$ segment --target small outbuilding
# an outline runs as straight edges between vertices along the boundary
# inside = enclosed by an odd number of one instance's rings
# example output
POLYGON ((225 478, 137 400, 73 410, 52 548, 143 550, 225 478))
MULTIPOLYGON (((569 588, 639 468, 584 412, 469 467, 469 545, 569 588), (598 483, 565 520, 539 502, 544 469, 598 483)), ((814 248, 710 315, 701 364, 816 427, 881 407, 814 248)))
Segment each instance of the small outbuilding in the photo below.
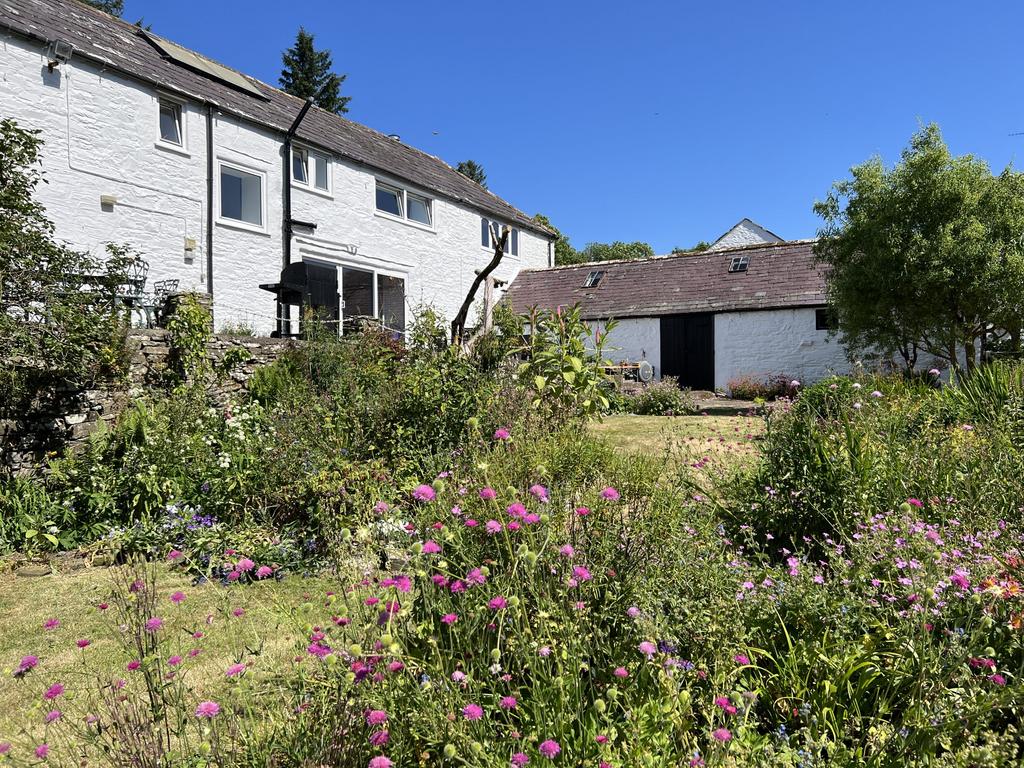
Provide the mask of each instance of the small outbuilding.
POLYGON ((585 319, 601 324, 614 317, 619 323, 608 336, 608 357, 618 362, 646 361, 654 368, 654 377, 677 376, 681 386, 702 390, 730 390, 730 382, 742 377, 765 378, 783 376, 809 382, 849 368, 845 349, 829 334, 830 316, 826 306, 826 286, 822 268, 814 262, 813 240, 769 242, 679 254, 628 261, 599 262, 521 271, 509 287, 505 298, 517 312, 526 314, 534 307, 546 309, 579 304, 585 319))

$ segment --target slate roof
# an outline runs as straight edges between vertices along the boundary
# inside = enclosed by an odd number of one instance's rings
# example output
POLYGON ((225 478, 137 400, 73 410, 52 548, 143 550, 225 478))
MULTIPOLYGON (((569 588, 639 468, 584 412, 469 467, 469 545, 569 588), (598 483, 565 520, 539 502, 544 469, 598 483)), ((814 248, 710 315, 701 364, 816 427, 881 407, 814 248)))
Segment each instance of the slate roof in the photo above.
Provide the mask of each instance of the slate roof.
MULTIPOLYGON (((0 27, 44 44, 57 38, 74 44, 73 58, 85 57, 129 76, 204 103, 211 103, 222 111, 285 133, 302 106, 303 101, 245 75, 265 100, 193 71, 163 57, 137 27, 74 0, 0 0, 0 27)), ((504 221, 551 237, 551 231, 500 198, 458 173, 443 161, 360 124, 314 107, 307 115, 298 133, 299 140, 426 189, 504 221)))
POLYGON ((763 244, 713 252, 655 257, 641 260, 604 262, 520 271, 504 296, 517 312, 524 313, 534 306, 547 309, 579 303, 585 319, 641 317, 702 312, 715 312, 819 306, 826 304, 824 272, 814 261, 812 239, 772 244, 763 244), (748 256, 747 272, 729 273, 729 268, 734 256, 748 256), (583 288, 589 273, 602 269, 606 273, 595 288, 583 288))

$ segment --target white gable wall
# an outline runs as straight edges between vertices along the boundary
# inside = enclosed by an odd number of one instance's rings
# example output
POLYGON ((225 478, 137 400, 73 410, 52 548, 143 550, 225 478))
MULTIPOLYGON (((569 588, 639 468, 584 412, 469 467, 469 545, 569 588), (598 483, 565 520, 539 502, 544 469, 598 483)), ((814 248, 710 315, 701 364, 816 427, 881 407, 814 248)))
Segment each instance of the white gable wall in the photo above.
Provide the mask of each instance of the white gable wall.
MULTIPOLYGON (((136 247, 150 264, 149 289, 155 280, 179 279, 181 288, 206 289, 206 107, 187 102, 183 111, 186 148, 181 153, 159 146, 157 89, 78 57, 48 74, 44 46, 10 35, 0 38, 0 115, 13 118, 23 127, 42 131, 42 166, 47 182, 36 191, 60 237, 75 247, 101 255, 108 241, 136 247), (113 206, 99 204, 103 195, 117 198, 113 206), (195 241, 195 251, 185 251, 186 237, 195 241)), ((433 197, 434 225, 431 231, 378 215, 375 209, 375 173, 341 158, 332 158, 332 196, 325 196, 293 184, 293 219, 318 223, 314 236, 296 235, 292 252, 293 262, 306 255, 406 277, 407 318, 416 304, 430 303, 449 319, 455 314, 477 270, 487 264, 492 252, 480 246, 480 213, 454 202, 433 197)), ((265 333, 274 328, 274 297, 257 286, 276 281, 282 264, 282 135, 225 114, 217 114, 214 121, 214 226, 213 271, 214 308, 217 325, 242 321, 265 333), (264 175, 264 224, 258 231, 219 220, 219 161, 264 175)), ((519 257, 507 256, 494 276, 509 282, 520 268, 549 266, 549 243, 545 237, 520 229, 519 257)))
POLYGON ((715 241, 708 250, 712 251, 725 250, 768 243, 783 242, 780 238, 749 219, 744 219, 715 241))

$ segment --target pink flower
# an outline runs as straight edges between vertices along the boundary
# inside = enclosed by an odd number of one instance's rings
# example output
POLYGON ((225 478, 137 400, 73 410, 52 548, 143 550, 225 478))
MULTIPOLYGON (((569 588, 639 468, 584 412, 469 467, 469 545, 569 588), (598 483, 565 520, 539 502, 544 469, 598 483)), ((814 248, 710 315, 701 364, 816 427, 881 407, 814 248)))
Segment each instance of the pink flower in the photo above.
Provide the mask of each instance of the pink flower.
POLYGON ((450 591, 454 594, 462 593, 466 591, 466 584, 460 580, 456 580, 451 583, 450 587, 450 591))
POLYGON ((246 669, 245 665, 241 663, 237 663, 228 667, 225 673, 226 677, 233 677, 238 676, 244 673, 246 669))
POLYGON ((538 748, 541 755, 548 759, 554 759, 561 751, 561 747, 556 741, 548 739, 541 743, 538 748))
POLYGON ((990 675, 987 679, 993 684, 1001 687, 1006 685, 1006 678, 1002 675, 997 673, 990 675))
POLYGON ((625 678, 629 676, 629 671, 625 668, 620 666, 615 669, 613 673, 616 677, 621 678, 625 678))
POLYGON ((388 757, 381 755, 371 758, 368 764, 368 768, 393 768, 393 763, 388 757))
POLYGON ((496 499, 497 494, 493 488, 487 487, 483 487, 479 492, 479 497, 483 500, 492 500, 496 499))
POLYGON ((564 557, 568 558, 572 558, 574 556, 575 552, 574 548, 569 544, 565 544, 559 549, 559 553, 564 557))
POLYGON ((522 516, 523 523, 530 525, 538 523, 540 520, 540 515, 536 513, 528 513, 522 516))
POLYGON ((388 716, 386 712, 382 710, 370 710, 366 716, 366 721, 367 725, 372 727, 381 725, 388 721, 388 716))
POLYGON ((491 599, 488 604, 489 608, 496 611, 501 610, 507 607, 507 602, 504 597, 499 595, 491 599))
POLYGON ((467 573, 466 580, 467 583, 475 585, 483 585, 486 581, 486 577, 480 568, 474 568, 467 573))
POLYGON ((592 579, 592 576, 588 569, 582 566, 576 566, 573 570, 574 577, 580 581, 588 581, 592 579))
POLYGON ((255 562, 248 558, 241 558, 235 566, 235 570, 242 572, 249 572, 255 568, 255 562))
POLYGON ((234 582, 238 580, 242 573, 236 570, 232 570, 227 577, 228 582, 234 582))
POLYGON ((552 652, 550 646, 543 646, 538 649, 538 654, 542 657, 546 657, 550 656, 551 652, 552 652))
POLYGON ((172 666, 176 666, 182 663, 183 658, 179 655, 174 655, 168 658, 168 665, 172 666))
POLYGON ((548 492, 547 488, 539 484, 535 484, 529 488, 529 493, 539 500, 542 501, 548 501, 548 492))
POLYGON ((643 641, 637 646, 639 651, 650 659, 656 653, 657 649, 655 644, 649 641, 643 641))
POLYGON ((425 484, 421 484, 415 488, 412 494, 413 498, 417 501, 426 503, 433 501, 436 497, 436 492, 433 487, 425 484))
POLYGON ((180 604, 186 600, 186 594, 180 591, 175 591, 170 597, 170 601, 176 605, 180 604))
POLYGON ((907 498, 906 502, 911 505, 918 508, 923 508, 923 502, 916 498, 907 498))
POLYGON ((51 618, 46 620, 43 624, 43 628, 48 631, 56 630, 60 625, 60 620, 55 618, 51 618))
POLYGON ((44 699, 48 701, 54 700, 64 694, 66 688, 59 682, 50 686, 44 694, 44 699))
POLYGON ((467 527, 474 528, 478 526, 478 520, 471 518, 469 518, 464 521, 464 525, 467 527))
POLYGON ((132 660, 127 664, 126 668, 129 672, 138 670, 141 666, 141 662, 137 660, 132 660))
POLYGON ((49 754, 50 748, 47 744, 43 743, 36 747, 34 751, 35 756, 39 759, 45 760, 49 754))
POLYGON ((529 758, 526 754, 521 752, 517 752, 512 755, 511 760, 511 764, 517 768, 521 768, 529 763, 529 758))
POLYGON ((715 705, 728 714, 734 714, 737 712, 737 708, 732 703, 728 697, 724 696, 719 696, 715 698, 715 705))
POLYGON ((109 607, 109 603, 101 603, 99 604, 98 604, 97 608, 102 611, 106 611, 109 607))
POLYGON ((37 666, 39 662, 38 656, 33 655, 27 655, 22 658, 14 674, 15 677, 22 677, 37 666))
POLYGON ((494 440, 505 441, 510 438, 510 434, 509 430, 503 427, 499 427, 501 428, 496 429, 493 435, 494 440))
POLYGON ((386 729, 372 733, 369 738, 370 744, 374 746, 382 746, 387 744, 389 740, 389 733, 386 729))
POLYGON ((507 514, 514 518, 519 518, 526 514, 527 511, 525 506, 519 502, 515 502, 507 507, 507 514))
POLYGON ((220 713, 220 708, 219 704, 213 701, 202 701, 197 706, 195 712, 196 717, 211 719, 220 713))
POLYGON ((173 548, 167 555, 167 560, 170 562, 174 562, 182 557, 183 553, 173 548))
POLYGON ((11 746, 10 742, 0 742, 0 756, 8 754, 11 750, 11 746))
POLYGON ((445 624, 450 626, 458 621, 458 615, 453 613, 449 613, 442 616, 441 621, 445 624))
POLYGON ((729 742, 732 738, 732 734, 727 728, 718 728, 713 731, 711 735, 715 739, 720 742, 729 742))
POLYGON ((425 554, 433 554, 441 552, 441 547, 435 541, 431 540, 427 540, 422 547, 422 552, 425 554))
POLYGON ((591 510, 586 507, 582 506, 575 509, 575 513, 580 517, 584 517, 589 515, 591 510))
POLYGON ((505 696, 500 699, 499 704, 500 707, 505 710, 511 710, 517 708, 517 699, 513 696, 505 696))
POLYGON ((600 744, 604 744, 608 742, 609 738, 605 735, 598 734, 595 738, 596 743, 600 744))
POLYGON ((255 574, 258 579, 264 579, 272 575, 274 571, 272 568, 266 565, 258 567, 255 574))
POLYGON ((638 617, 641 613, 640 609, 636 606, 630 606, 626 612, 628 617, 634 619, 638 617))
POLYGON ((374 504, 373 510, 376 514, 381 515, 388 511, 390 507, 388 503, 382 500, 374 504))
POLYGON ((748 665, 751 663, 750 659, 746 655, 741 653, 742 654, 736 654, 733 658, 734 662, 738 664, 743 666, 748 665))
POLYGON ((613 487, 608 486, 604 488, 600 493, 600 497, 605 500, 612 501, 617 501, 620 499, 620 495, 618 491, 613 487))
POLYGON ((163 624, 163 620, 159 617, 152 617, 146 621, 145 627, 148 632, 153 633, 157 632, 162 628, 163 624))
POLYGON ((461 709, 462 713, 465 719, 469 721, 476 721, 481 719, 483 715, 483 710, 479 705, 470 703, 461 709))
POLYGON ((518 521, 512 520, 507 524, 506 528, 510 531, 514 531, 519 530, 521 526, 518 521))
POLYGON ((49 724, 55 721, 60 719, 62 715, 61 711, 55 709, 47 713, 44 719, 45 723, 49 724))
POLYGON ((501 532, 503 528, 502 524, 496 520, 491 519, 485 524, 485 528, 488 534, 495 535, 501 532))

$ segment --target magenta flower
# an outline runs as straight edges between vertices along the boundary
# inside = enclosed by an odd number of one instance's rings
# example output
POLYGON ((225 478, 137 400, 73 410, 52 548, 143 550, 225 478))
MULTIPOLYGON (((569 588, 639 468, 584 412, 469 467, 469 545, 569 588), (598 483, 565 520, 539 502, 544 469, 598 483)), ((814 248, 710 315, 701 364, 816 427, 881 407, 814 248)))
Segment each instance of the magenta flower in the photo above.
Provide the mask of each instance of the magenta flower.
POLYGON ((38 656, 33 655, 27 655, 22 658, 17 669, 15 670, 14 675, 16 677, 22 677, 37 666, 39 662, 38 656))
POLYGON ((137 660, 132 660, 127 664, 126 668, 129 672, 138 670, 141 666, 141 662, 137 660))
POLYGON ((368 768, 393 768, 393 763, 388 757, 381 755, 371 758, 368 764, 368 768))
POLYGON ((225 674, 228 677, 233 677, 238 676, 244 673, 246 669, 245 665, 241 663, 237 663, 228 667, 225 674))
POLYGON ((580 581, 588 581, 592 579, 592 575, 588 569, 582 566, 576 566, 573 570, 574 577, 580 581))
POLYGON ((723 727, 714 730, 711 735, 716 740, 720 742, 727 742, 732 739, 732 735, 730 731, 723 727))
POLYGON ((589 515, 591 511, 588 507, 581 506, 575 509, 575 513, 580 517, 584 517, 589 515))
POLYGON ((501 428, 496 429, 493 435, 495 440, 504 441, 508 440, 510 438, 510 434, 509 430, 503 427, 499 427, 501 428))
POLYGON ((500 707, 505 710, 511 710, 517 708, 517 699, 513 696, 505 696, 500 699, 499 704, 500 707))
POLYGON ((235 570, 242 572, 249 572, 255 568, 255 562, 248 558, 241 558, 235 566, 235 570))
POLYGON ((54 709, 47 713, 44 719, 45 723, 48 724, 60 719, 62 715, 61 711, 54 709))
POLYGON ((202 701, 197 705, 195 712, 196 717, 211 719, 217 716, 220 712, 220 708, 219 704, 213 701, 202 701))
POLYGON ((653 657, 657 650, 657 648, 655 644, 649 641, 643 641, 637 646, 639 651, 649 659, 653 657))
POLYGON ((529 758, 526 754, 521 752, 517 752, 512 755, 511 760, 511 764, 517 768, 521 768, 529 763, 529 758))
POLYGON ((997 686, 1001 687, 1006 685, 1006 678, 1002 675, 997 673, 991 675, 987 678, 990 682, 997 686))
POLYGON ((185 593, 180 591, 176 591, 170 596, 170 600, 173 604, 178 605, 185 601, 186 597, 185 593))
POLYGON ((527 513, 526 507, 521 503, 515 502, 508 506, 506 510, 508 515, 514 518, 520 518, 527 513))
POLYGON ((0 742, 0 756, 8 754, 11 750, 12 746, 9 742, 0 742))
POLYGON ((524 524, 530 525, 538 523, 540 520, 540 515, 536 513, 530 513, 523 515, 522 520, 524 524))
POLYGON ((613 673, 616 677, 621 678, 625 678, 629 676, 629 671, 625 668, 620 666, 615 669, 613 673))
POLYGON ((538 748, 541 755, 548 759, 554 759, 561 751, 561 747, 556 741, 548 739, 541 743, 538 748))
POLYGON ((574 556, 575 552, 574 548, 568 544, 564 544, 559 550, 560 555, 567 558, 571 558, 574 556))
POLYGON ((91 645, 91 641, 85 638, 77 640, 76 644, 79 649, 84 649, 91 645))
POLYGON ((45 760, 49 756, 50 748, 47 744, 43 743, 36 747, 34 751, 35 756, 39 759, 45 760))
POLYGON ((742 653, 740 654, 736 654, 733 658, 734 662, 738 664, 743 666, 751 664, 749 657, 742 653))
POLYGON ((620 495, 618 491, 613 487, 608 486, 604 488, 600 493, 600 497, 605 500, 612 501, 617 501, 620 499, 620 495))
POLYGON ((273 575, 273 569, 266 565, 264 565, 259 567, 256 571, 256 575, 257 579, 264 579, 272 575, 273 575))
POLYGON ((183 552, 173 549, 167 554, 167 560, 170 562, 175 562, 183 556, 183 552))
POLYGON ((64 694, 66 688, 59 682, 50 686, 44 694, 44 699, 48 701, 54 700, 64 694))
POLYGON ((483 500, 487 501, 496 499, 497 494, 493 488, 489 487, 483 487, 479 492, 479 497, 483 500))
POLYGON ((464 525, 467 527, 474 528, 478 526, 478 520, 471 518, 469 518, 464 521, 464 525))
POLYGON ((922 501, 916 498, 907 498, 906 502, 911 505, 918 508, 922 508, 924 506, 922 501))
POLYGON ((453 613, 449 613, 442 616, 441 621, 445 624, 450 626, 458 621, 458 615, 453 613))
POLYGON ((479 705, 470 703, 461 709, 462 713, 465 719, 469 721, 479 721, 483 716, 483 710, 479 705))
POLYGON ((370 710, 366 716, 366 721, 367 725, 372 727, 381 725, 388 721, 388 716, 386 712, 382 710, 370 710))
POLYGON ((433 554, 438 553, 442 550, 439 544, 432 540, 427 540, 422 547, 422 552, 425 554, 433 554))
POLYGON ((486 581, 486 577, 480 568, 473 568, 467 573, 466 580, 467 583, 475 585, 483 585, 486 581))
POLYGON ((548 489, 542 485, 538 484, 534 484, 529 489, 529 493, 539 500, 544 502, 548 501, 548 489))
POLYGON ((383 746, 387 744, 389 740, 389 733, 386 729, 372 733, 369 738, 370 744, 374 746, 383 746))
POLYGON ((157 632, 162 628, 163 624, 163 620, 159 617, 152 617, 146 621, 145 628, 148 632, 153 633, 157 632))
POLYGON ((732 704, 729 698, 725 696, 719 696, 715 698, 715 705, 728 714, 735 714, 737 710, 736 706, 732 704))
POLYGON ((381 515, 389 511, 390 507, 388 503, 382 500, 374 504, 373 510, 376 514, 381 515))
POLYGON ((415 488, 412 494, 414 500, 425 503, 433 501, 436 497, 436 492, 433 487, 425 484, 421 484, 415 488))
POLYGON ((638 617, 641 613, 640 609, 636 606, 630 606, 626 612, 628 617, 634 619, 638 617))
POLYGON ((55 618, 51 618, 46 620, 43 624, 43 628, 48 631, 52 631, 57 629, 60 625, 60 620, 55 618))
POLYGON ((488 604, 489 608, 496 611, 504 609, 507 605, 507 601, 504 597, 499 595, 491 599, 488 604))
POLYGON ((495 535, 501 532, 503 528, 502 524, 496 520, 491 519, 485 524, 485 528, 488 534, 495 535))

